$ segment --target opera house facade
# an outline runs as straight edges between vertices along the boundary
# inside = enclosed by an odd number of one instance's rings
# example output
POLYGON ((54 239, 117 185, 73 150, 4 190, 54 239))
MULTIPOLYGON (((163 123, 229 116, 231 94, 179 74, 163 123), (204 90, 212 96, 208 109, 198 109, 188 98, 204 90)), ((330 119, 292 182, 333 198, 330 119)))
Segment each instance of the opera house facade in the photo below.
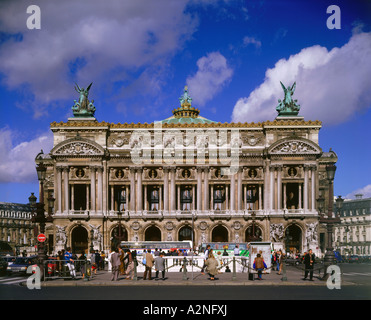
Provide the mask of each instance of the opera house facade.
POLYGON ((65 122, 52 122, 50 128, 54 135, 54 145, 48 154, 41 152, 36 156, 36 164, 42 163, 47 169, 42 189, 44 200, 51 196, 55 199, 52 211, 53 222, 47 224, 46 234, 49 247, 55 252, 69 246, 76 253, 93 249, 109 251, 116 240, 139 241, 173 241, 190 240, 193 232, 195 246, 209 242, 247 242, 253 240, 272 242, 275 249, 303 252, 310 248, 318 254, 324 251, 325 232, 321 233, 317 203, 318 197, 328 199, 329 184, 326 178, 326 164, 337 162, 337 155, 332 151, 324 153, 318 143, 321 121, 308 121, 298 114, 300 108, 292 98, 294 86, 285 89, 285 97, 276 108, 278 113, 277 118, 257 123, 219 123, 202 117, 199 110, 192 106, 192 100, 186 86, 179 100, 181 105, 173 111, 173 115, 164 120, 151 123, 114 123, 100 122, 94 117, 95 107, 88 99, 88 90, 78 88, 80 98, 72 108, 74 115, 65 122))

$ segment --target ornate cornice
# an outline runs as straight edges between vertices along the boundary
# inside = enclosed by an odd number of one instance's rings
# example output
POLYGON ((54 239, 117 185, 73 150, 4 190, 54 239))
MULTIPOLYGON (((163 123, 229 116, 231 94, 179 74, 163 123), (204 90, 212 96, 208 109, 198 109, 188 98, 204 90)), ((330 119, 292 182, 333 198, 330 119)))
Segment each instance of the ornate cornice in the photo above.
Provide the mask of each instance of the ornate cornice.
MULTIPOLYGON (((248 123, 247 122, 243 123, 240 122, 236 123, 233 122, 229 123, 228 122, 222 123, 221 122, 215 123, 169 123, 171 124, 165 123, 161 124, 161 128, 258 128, 262 129, 266 127, 297 127, 301 126, 312 127, 312 126, 321 127, 322 122, 318 120, 313 121, 309 120, 310 121, 280 120, 276 120, 272 121, 268 121, 255 123, 254 122, 248 123)), ((62 122, 55 122, 55 121, 50 124, 51 128, 82 127, 107 127, 112 129, 123 128, 131 129, 142 128, 151 129, 155 127, 153 123, 116 123, 109 123, 104 121, 100 122, 96 121, 78 121, 74 121, 62 122)))

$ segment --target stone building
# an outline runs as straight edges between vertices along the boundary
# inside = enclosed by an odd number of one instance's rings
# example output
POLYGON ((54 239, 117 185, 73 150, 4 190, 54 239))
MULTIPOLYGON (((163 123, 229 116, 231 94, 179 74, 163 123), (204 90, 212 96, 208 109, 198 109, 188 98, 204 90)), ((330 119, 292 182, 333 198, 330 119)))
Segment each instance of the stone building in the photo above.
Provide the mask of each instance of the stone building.
POLYGON ((0 240, 9 243, 12 248, 20 252, 26 251, 29 253, 35 251, 33 247, 36 244, 34 232, 34 224, 31 222, 32 214, 31 206, 26 204, 10 203, 0 202, 0 240))
POLYGON ((285 99, 277 107, 278 115, 275 119, 257 123, 219 123, 202 117, 199 110, 192 106, 192 100, 186 87, 180 99, 180 107, 173 110, 173 115, 165 120, 151 123, 115 123, 99 122, 94 116, 95 107, 88 99, 88 91, 80 89, 80 100, 73 107, 74 116, 66 122, 51 123, 51 129, 54 135, 54 146, 48 154, 41 153, 37 155, 36 162, 47 166, 46 180, 43 185, 44 199, 52 192, 56 200, 53 214, 54 222, 47 225, 46 233, 56 252, 69 245, 76 252, 87 251, 92 243, 96 250, 109 250, 118 233, 118 225, 122 225, 122 236, 124 240, 189 240, 194 231, 195 246, 205 242, 247 242, 254 236, 263 241, 271 241, 275 249, 296 250, 302 252, 310 248, 319 254, 319 216, 316 206, 316 198, 320 195, 328 197, 325 168, 327 162, 335 163, 337 159, 335 152, 324 153, 318 143, 321 121, 306 121, 298 115, 299 107, 292 98, 294 86, 285 89, 285 99))
MULTIPOLYGON (((345 200, 342 207, 338 212, 341 222, 342 223, 335 227, 334 240, 335 247, 343 256, 351 255, 370 256, 371 252, 371 198, 362 198, 362 194, 356 195, 356 200, 345 200)), ((333 209, 336 210, 336 205, 333 209)))

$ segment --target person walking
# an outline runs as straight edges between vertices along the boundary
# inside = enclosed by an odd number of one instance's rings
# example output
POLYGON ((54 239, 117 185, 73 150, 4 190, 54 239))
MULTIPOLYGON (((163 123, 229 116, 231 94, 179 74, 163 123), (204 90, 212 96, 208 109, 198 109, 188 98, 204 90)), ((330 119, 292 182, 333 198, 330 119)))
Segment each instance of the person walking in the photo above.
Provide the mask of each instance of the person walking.
POLYGON ((72 258, 71 248, 69 247, 68 246, 67 251, 64 256, 64 259, 69 270, 71 275, 72 279, 75 279, 76 278, 76 274, 75 270, 74 261, 72 258))
POLYGON ((113 254, 112 254, 110 259, 112 271, 111 281, 118 281, 119 269, 121 263, 120 259, 120 255, 118 250, 119 249, 115 248, 113 254))
POLYGON ((157 281, 158 279, 158 277, 160 270, 162 274, 162 280, 165 280, 165 265, 164 252, 160 252, 160 255, 155 258, 155 269, 156 273, 155 277, 157 281))
POLYGON ((262 272, 267 266, 264 261, 264 260, 261 256, 261 254, 257 254, 257 256, 254 261, 253 267, 258 273, 258 280, 262 280, 262 272))
POLYGON ((278 275, 281 275, 282 269, 283 259, 283 255, 282 251, 279 251, 278 258, 277 256, 278 271, 278 275))
POLYGON ((313 271, 315 260, 315 256, 311 249, 309 249, 307 254, 305 256, 304 260, 305 270, 305 274, 303 280, 307 280, 308 274, 308 272, 310 276, 309 281, 313 281, 313 271))
POLYGON ((204 272, 206 266, 206 262, 210 253, 210 249, 212 247, 209 245, 208 244, 204 253, 204 262, 203 266, 201 270, 201 272, 204 276, 205 273, 204 272))
POLYGON ((234 256, 239 256, 240 255, 240 251, 238 243, 234 249, 234 256))
POLYGON ((209 277, 210 275, 210 280, 215 280, 215 277, 218 273, 218 262, 214 256, 212 252, 210 252, 210 253, 207 260, 205 262, 206 267, 209 277))
POLYGON ((145 270, 143 278, 143 280, 146 280, 148 273, 148 280, 152 280, 152 269, 154 261, 154 259, 151 253, 150 254, 150 249, 147 249, 148 252, 145 252, 144 250, 144 257, 146 261, 145 264, 145 270))
POLYGON ((85 255, 85 253, 86 252, 82 251, 80 256, 78 260, 79 260, 80 267, 80 271, 82 275, 82 279, 86 278, 85 277, 86 271, 86 265, 87 259, 85 255))
POLYGON ((95 250, 92 250, 91 256, 90 256, 92 272, 93 270, 95 275, 96 275, 97 271, 97 263, 96 259, 97 260, 95 252, 95 250))
POLYGON ((127 275, 125 279, 129 280, 133 280, 134 276, 134 262, 133 255, 130 251, 129 249, 128 249, 125 256, 124 260, 127 260, 126 269, 126 275, 127 275))

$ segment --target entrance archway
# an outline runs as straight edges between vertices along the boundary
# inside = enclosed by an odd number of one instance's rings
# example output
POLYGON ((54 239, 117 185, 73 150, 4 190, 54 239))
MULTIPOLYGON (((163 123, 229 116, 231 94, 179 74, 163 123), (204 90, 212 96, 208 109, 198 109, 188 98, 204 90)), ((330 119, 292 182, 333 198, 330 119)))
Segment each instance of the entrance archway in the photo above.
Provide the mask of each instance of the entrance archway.
POLYGON ((127 231, 125 227, 121 226, 121 237, 120 239, 119 226, 118 226, 112 230, 111 235, 111 248, 114 249, 119 245, 121 241, 128 241, 128 235, 127 231))
POLYGON ((285 250, 286 252, 295 251, 295 250, 301 252, 302 250, 302 232, 299 226, 298 226, 294 224, 289 226, 288 226, 285 231, 285 250))
POLYGON ((178 237, 179 241, 190 240, 192 240, 192 228, 189 226, 185 226, 181 228, 178 233, 178 237))
POLYGON ((88 231, 82 226, 76 226, 72 231, 71 237, 71 241, 72 253, 79 254, 88 252, 88 231))
POLYGON ((145 232, 145 241, 161 241, 161 231, 158 227, 154 226, 152 226, 148 228, 147 229, 145 232))
POLYGON ((254 225, 254 228, 252 225, 248 227, 245 232, 245 241, 247 242, 258 241, 262 241, 262 231, 259 226, 254 225))
POLYGON ((215 227, 212 232, 212 242, 228 242, 228 231, 224 226, 220 225, 216 227, 215 227))

